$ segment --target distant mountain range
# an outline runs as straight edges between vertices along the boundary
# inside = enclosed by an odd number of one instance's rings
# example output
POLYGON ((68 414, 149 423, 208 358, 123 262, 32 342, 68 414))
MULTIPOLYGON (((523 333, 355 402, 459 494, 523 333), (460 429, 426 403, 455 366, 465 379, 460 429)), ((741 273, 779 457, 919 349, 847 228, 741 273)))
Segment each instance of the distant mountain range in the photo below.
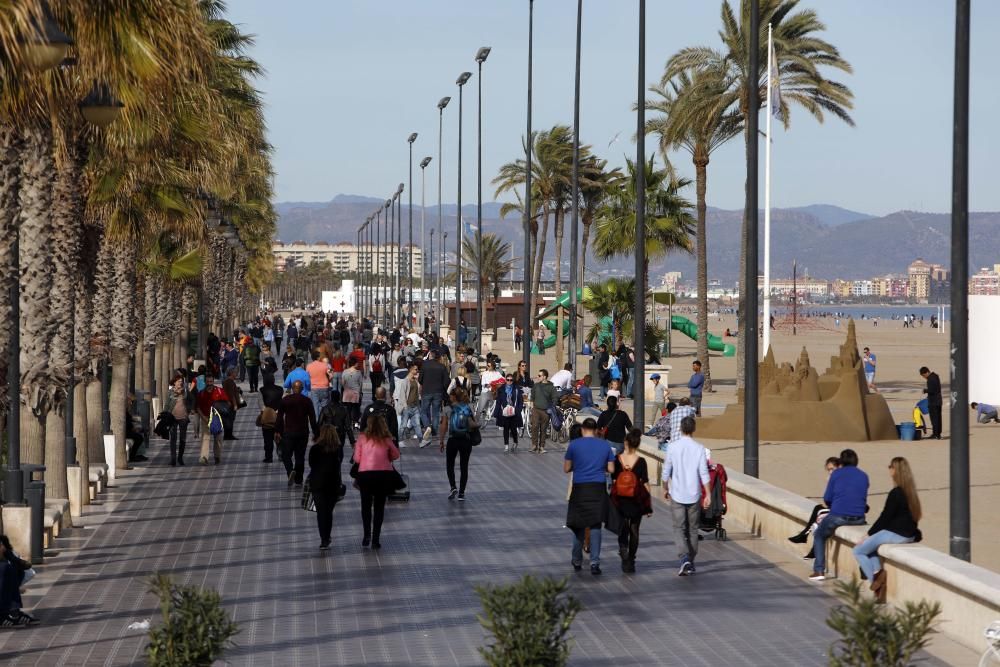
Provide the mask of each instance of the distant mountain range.
MULTIPOLYGON (((800 271, 816 277, 855 279, 901 272, 918 256, 931 263, 950 264, 950 215, 902 211, 879 217, 826 204, 815 205, 772 210, 772 276, 791 276, 792 260, 797 260, 800 271)), ((284 202, 275 204, 279 217, 277 238, 285 242, 355 242, 357 229, 385 200, 357 195, 339 195, 329 202, 284 202)), ((709 276, 728 284, 738 280, 742 211, 708 208, 708 238, 709 276)), ((1000 211, 970 214, 970 265, 973 270, 1000 262, 1000 211)), ((521 220, 517 215, 499 219, 500 203, 483 203, 483 232, 494 233, 514 244, 514 255, 519 257, 523 246, 521 220)), ((695 278, 695 257, 675 253, 651 265, 651 283, 658 284, 660 275, 667 271, 681 271, 684 281, 695 278)), ((632 273, 620 261, 601 263, 589 255, 587 270, 608 275, 632 273)), ((449 234, 448 245, 454 251, 456 205, 443 204, 442 227, 449 234)), ((555 268, 554 245, 550 225, 545 276, 550 278, 555 268)), ((428 231, 437 228, 437 206, 427 206, 424 219, 428 231)), ((414 242, 419 243, 421 215, 419 206, 413 206, 414 242)), ((462 203, 463 218, 475 224, 476 206, 462 203)), ((408 207, 405 198, 402 207, 404 241, 408 236, 408 207)), ((761 212, 760 252, 763 263, 763 216, 761 212)), ((564 254, 562 274, 568 276, 568 261, 564 254)), ((564 253, 569 251, 568 232, 564 242, 564 253)))

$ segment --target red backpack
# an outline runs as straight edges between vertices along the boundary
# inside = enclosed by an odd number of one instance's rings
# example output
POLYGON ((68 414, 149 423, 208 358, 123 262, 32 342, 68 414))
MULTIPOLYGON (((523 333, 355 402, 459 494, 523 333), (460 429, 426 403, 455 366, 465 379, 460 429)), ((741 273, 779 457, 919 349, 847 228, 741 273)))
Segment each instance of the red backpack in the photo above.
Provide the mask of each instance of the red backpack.
POLYGON ((382 372, 383 368, 380 356, 376 356, 372 364, 372 372, 378 373, 382 372))
POLYGON ((618 459, 622 466, 622 470, 615 479, 611 493, 613 497, 628 498, 632 498, 636 497, 639 484, 638 478, 632 468, 626 466, 619 455, 618 459))

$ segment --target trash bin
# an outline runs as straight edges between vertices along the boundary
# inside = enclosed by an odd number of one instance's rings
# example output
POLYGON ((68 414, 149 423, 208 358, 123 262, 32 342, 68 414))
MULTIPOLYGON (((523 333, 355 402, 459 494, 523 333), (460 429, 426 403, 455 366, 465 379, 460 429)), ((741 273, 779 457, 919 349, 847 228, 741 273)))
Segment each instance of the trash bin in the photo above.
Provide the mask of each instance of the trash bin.
POLYGON ((24 479, 24 498, 30 509, 31 532, 30 537, 30 547, 31 555, 30 560, 34 563, 41 563, 44 553, 44 518, 45 496, 45 482, 41 479, 35 479, 35 473, 44 473, 46 469, 44 465, 30 464, 21 464, 21 468, 24 479))
POLYGON ((916 427, 914 422, 902 422, 900 425, 900 440, 905 441, 911 441, 915 440, 916 427))

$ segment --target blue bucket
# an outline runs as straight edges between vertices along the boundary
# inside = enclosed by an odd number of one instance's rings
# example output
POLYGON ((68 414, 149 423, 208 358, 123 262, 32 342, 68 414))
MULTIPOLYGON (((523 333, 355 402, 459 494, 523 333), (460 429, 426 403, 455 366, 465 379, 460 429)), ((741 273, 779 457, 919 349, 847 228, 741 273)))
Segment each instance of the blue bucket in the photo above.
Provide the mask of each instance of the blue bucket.
POLYGON ((916 427, 914 422, 902 422, 899 427, 900 436, 900 440, 905 441, 911 441, 915 440, 916 427))

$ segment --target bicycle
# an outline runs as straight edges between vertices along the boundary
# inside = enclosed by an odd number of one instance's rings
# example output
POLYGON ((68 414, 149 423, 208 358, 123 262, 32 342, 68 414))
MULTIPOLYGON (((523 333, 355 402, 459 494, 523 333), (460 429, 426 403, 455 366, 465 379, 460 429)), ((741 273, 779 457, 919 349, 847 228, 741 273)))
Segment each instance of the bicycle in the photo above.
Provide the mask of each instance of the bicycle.
POLYGON ((983 667, 993 664, 1000 664, 1000 620, 993 622, 989 627, 984 630, 984 636, 987 640, 988 646, 987 650, 983 654, 979 663, 979 667, 983 667))

